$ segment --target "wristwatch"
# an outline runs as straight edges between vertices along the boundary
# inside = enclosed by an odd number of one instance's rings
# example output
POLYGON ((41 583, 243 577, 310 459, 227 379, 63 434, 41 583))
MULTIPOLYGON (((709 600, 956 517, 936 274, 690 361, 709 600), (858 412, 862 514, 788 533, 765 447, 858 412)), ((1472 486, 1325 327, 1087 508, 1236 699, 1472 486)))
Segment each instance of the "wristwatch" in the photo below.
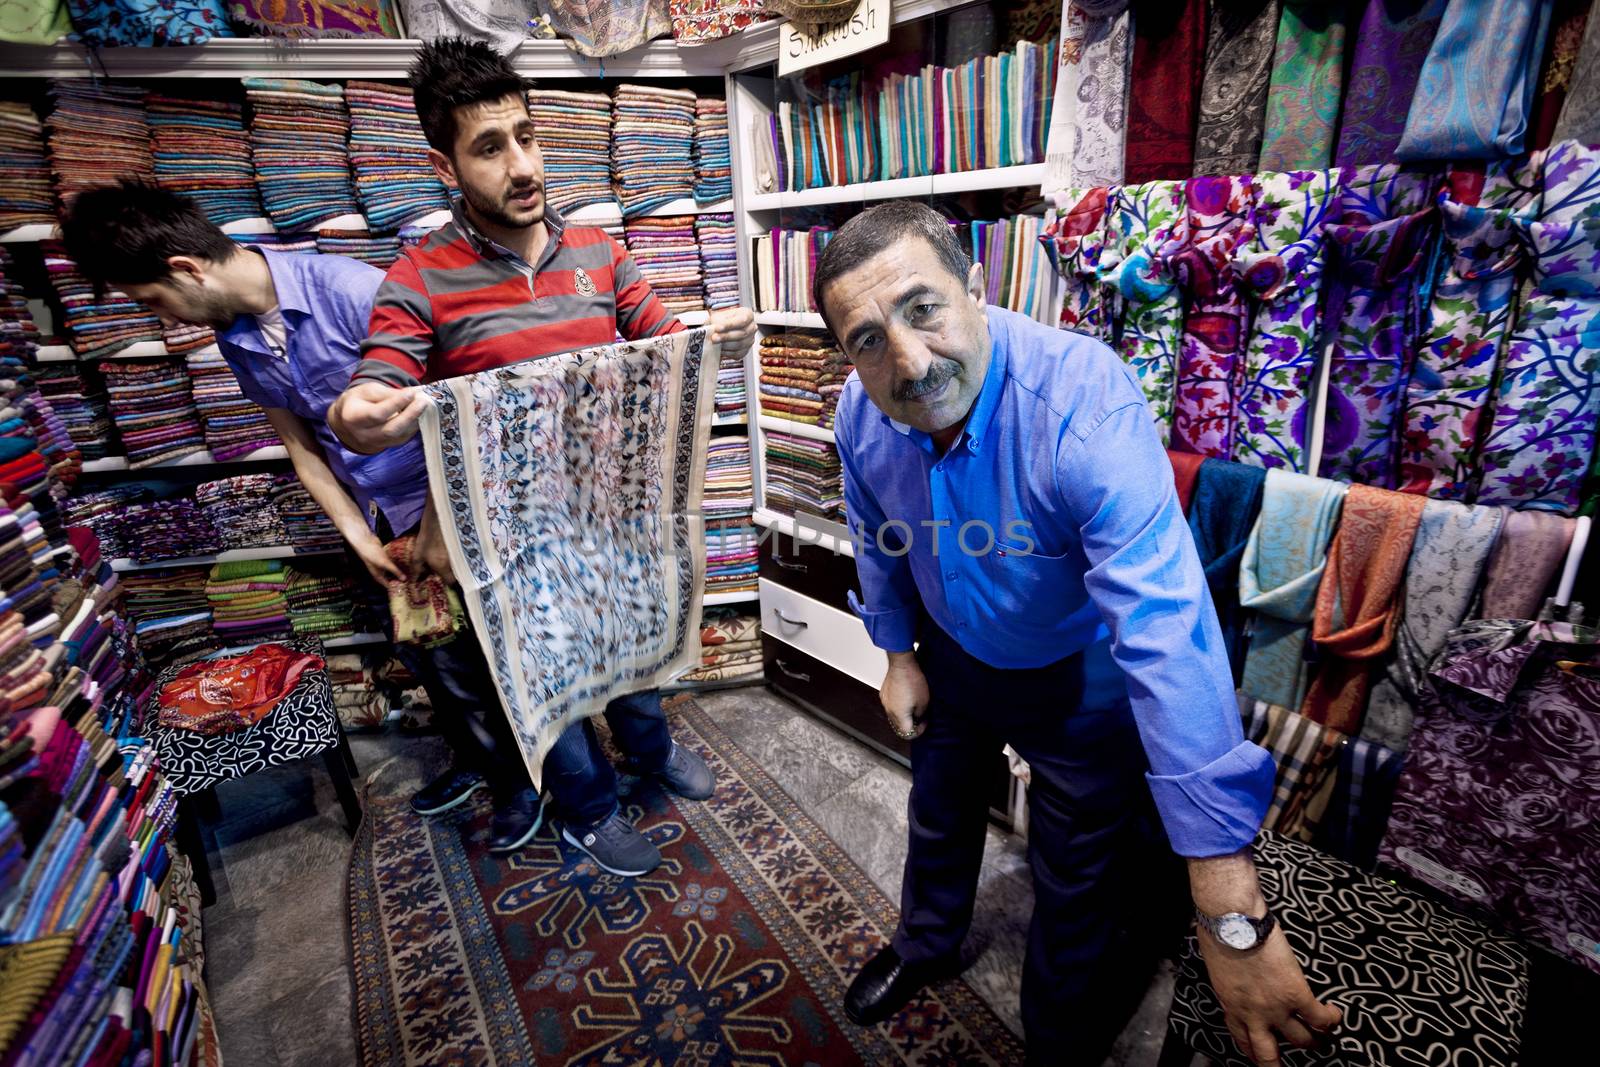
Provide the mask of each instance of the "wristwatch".
POLYGON ((1269 909, 1263 917, 1258 919, 1238 912, 1230 912, 1217 917, 1208 916, 1197 908, 1195 913, 1198 924, 1205 929, 1222 945, 1241 952, 1251 951, 1260 947, 1267 939, 1277 922, 1269 909))

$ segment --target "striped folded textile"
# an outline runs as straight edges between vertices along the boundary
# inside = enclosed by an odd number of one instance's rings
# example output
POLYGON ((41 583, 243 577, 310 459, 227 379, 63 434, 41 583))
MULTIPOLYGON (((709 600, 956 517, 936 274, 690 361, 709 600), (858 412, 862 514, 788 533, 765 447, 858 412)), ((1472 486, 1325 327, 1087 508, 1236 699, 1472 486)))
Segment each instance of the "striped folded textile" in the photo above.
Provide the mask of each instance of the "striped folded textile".
POLYGON ((612 100, 607 95, 541 89, 529 91, 527 98, 530 112, 544 159, 547 203, 563 213, 595 205, 616 203, 611 174, 612 100))
POLYGON ((55 223, 55 207, 51 171, 45 145, 45 127, 29 104, 15 101, 0 101, 0 232, 31 224, 55 223))
POLYGON ((225 547, 229 549, 282 546, 288 543, 288 536, 281 518, 271 502, 273 475, 261 473, 230 477, 202 483, 195 487, 195 500, 216 527, 225 547))
POLYGON ((65 206, 83 189, 112 184, 123 176, 153 180, 155 175, 144 89, 136 86, 80 79, 51 80, 48 93, 53 108, 48 118, 50 164, 58 197, 65 206))
POLYGON ((761 409, 763 414, 828 428, 832 427, 839 395, 853 367, 828 333, 821 331, 793 330, 764 336, 758 350, 761 409))
POLYGON ((624 217, 631 218, 648 212, 674 200, 692 197, 694 189, 693 149, 695 114, 695 95, 692 91, 623 83, 614 93, 611 172, 621 200, 624 217))
POLYGON ((830 443, 778 432, 768 432, 763 435, 766 445, 765 486, 767 507, 784 514, 793 515, 805 513, 840 522, 844 521, 842 482, 842 467, 835 447, 830 443))
POLYGON ((156 182, 164 188, 189 196, 212 222, 220 226, 245 219, 263 217, 264 211, 256 184, 250 144, 246 136, 242 106, 235 101, 208 99, 202 100, 152 93, 147 102, 156 182))
POLYGON ((717 203, 732 198, 731 154, 727 120, 727 105, 725 100, 703 97, 695 100, 694 155, 695 179, 693 193, 694 199, 701 204, 717 203))
POLYGON ((111 354, 140 342, 161 342, 163 335, 160 319, 146 306, 114 288, 97 294, 93 285, 81 274, 61 243, 53 240, 41 243, 47 274, 64 312, 64 324, 75 352, 80 358, 91 359, 111 354))
POLYGON ((204 433, 192 399, 188 374, 181 360, 174 359, 144 361, 106 361, 99 369, 106 382, 112 419, 131 469, 169 463, 205 451, 204 433))
POLYGON ((410 89, 378 82, 352 81, 345 86, 345 99, 350 113, 349 158, 357 195, 372 232, 386 234, 398 231, 407 222, 450 207, 446 190, 435 174, 427 156, 428 145, 416 113, 410 89))
POLYGON ((243 82, 252 112, 250 139, 256 179, 267 214, 279 230, 289 232, 315 230, 317 223, 358 212, 351 176, 347 144, 351 128, 342 86, 300 80, 248 78, 243 82))
POLYGON ((361 260, 386 271, 399 257, 403 245, 399 236, 376 235, 368 232, 352 231, 322 230, 315 235, 315 249, 317 253, 340 255, 361 260))
POLYGON ((706 308, 700 252, 696 244, 694 215, 630 220, 625 225, 625 237, 628 250, 639 269, 667 310, 676 314, 706 308))
POLYGON ((232 370, 216 347, 210 347, 186 355, 186 366, 190 379, 193 402, 201 420, 207 449, 219 461, 232 460, 264 448, 279 446, 281 442, 262 409, 244 396, 232 370))
POLYGON ((737 262, 737 232, 732 215, 725 213, 703 213, 695 216, 694 229, 703 271, 705 300, 707 307, 714 309, 738 306, 739 301, 739 284, 737 262))

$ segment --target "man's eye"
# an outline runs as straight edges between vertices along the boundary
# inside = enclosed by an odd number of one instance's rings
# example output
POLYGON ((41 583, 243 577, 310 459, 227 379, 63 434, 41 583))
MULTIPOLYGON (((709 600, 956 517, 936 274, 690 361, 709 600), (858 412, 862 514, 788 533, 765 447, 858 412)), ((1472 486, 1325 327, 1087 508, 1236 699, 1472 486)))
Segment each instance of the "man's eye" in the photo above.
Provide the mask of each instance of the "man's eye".
POLYGON ((531 135, 525 135, 519 138, 519 143, 524 147, 531 147, 534 142, 534 137, 531 135))
POLYGON ((498 153, 498 146, 494 145, 490 145, 483 148, 480 154, 486 157, 488 157, 498 153))
POLYGON ((912 310, 912 314, 914 318, 919 319, 925 318, 936 310, 936 306, 931 304, 920 304, 914 306, 912 310))

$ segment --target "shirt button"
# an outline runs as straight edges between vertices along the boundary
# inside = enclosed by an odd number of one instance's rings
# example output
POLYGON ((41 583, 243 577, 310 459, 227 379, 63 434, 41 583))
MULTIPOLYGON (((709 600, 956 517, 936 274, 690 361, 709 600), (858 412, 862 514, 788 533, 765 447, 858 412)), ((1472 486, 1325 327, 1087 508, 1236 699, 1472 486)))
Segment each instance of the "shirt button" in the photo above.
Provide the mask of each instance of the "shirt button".
POLYGON ((947 572, 947 579, 952 580, 956 580, 958 576, 956 572, 952 570, 947 572))

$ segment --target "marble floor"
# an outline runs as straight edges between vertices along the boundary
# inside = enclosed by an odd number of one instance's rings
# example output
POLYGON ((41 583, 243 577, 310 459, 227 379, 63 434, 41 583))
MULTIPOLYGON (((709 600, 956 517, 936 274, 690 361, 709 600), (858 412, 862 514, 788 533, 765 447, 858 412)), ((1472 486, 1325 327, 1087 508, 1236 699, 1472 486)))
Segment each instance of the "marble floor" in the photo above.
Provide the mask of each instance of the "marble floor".
MULTIPOLYGON (((355 1064, 343 889, 350 843, 336 798, 319 762, 285 767, 219 788, 221 811, 211 858, 219 900, 204 912, 207 975, 228 1067, 290 1067, 355 1064)), ((906 837, 907 771, 761 687, 702 694, 697 701, 852 857, 892 900, 898 900, 906 837)), ((1015 839, 991 829, 982 872, 977 909, 965 952, 972 961, 964 977, 1008 1025, 1020 1033, 1018 1002, 1021 964, 1032 897, 1024 848, 1015 839)), ((406 795, 443 768, 449 755, 437 736, 391 733, 351 737, 356 758, 373 796, 406 795)), ((1141 1067, 1157 1061, 1171 989, 1170 972, 1160 973, 1105 1067, 1141 1067)))

